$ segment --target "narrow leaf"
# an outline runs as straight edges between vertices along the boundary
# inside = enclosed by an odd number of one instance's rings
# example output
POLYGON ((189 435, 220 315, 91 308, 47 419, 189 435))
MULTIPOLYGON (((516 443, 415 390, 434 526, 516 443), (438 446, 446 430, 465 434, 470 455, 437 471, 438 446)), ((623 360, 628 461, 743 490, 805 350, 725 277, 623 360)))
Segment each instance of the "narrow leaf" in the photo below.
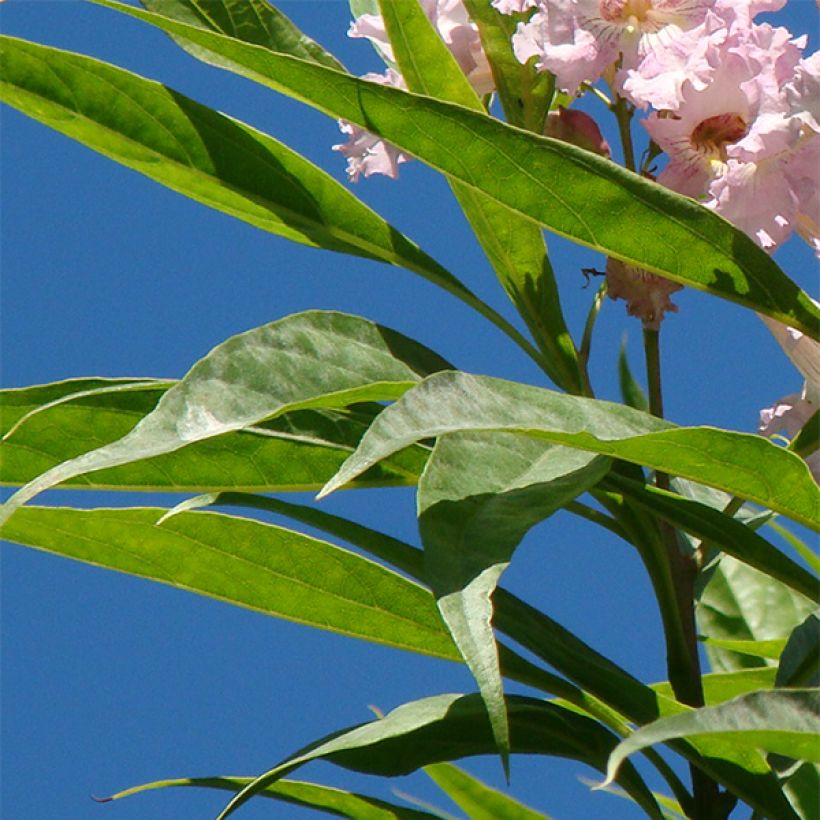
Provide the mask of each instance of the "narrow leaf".
POLYGON ((3 539, 106 568, 143 577, 277 617, 423 654, 457 660, 458 654, 440 620, 429 591, 399 575, 356 554, 313 537, 260 522, 210 512, 180 513, 159 524, 165 509, 84 509, 23 507, 1 529, 3 539))
MULTIPOLYGON (((437 817, 425 812, 392 804, 376 798, 308 782, 282 779, 259 792, 259 796, 356 820, 420 820, 437 817)), ((126 789, 98 802, 107 802, 158 789, 184 787, 219 789, 236 792, 253 782, 254 778, 226 776, 222 777, 184 778, 155 781, 126 789)))
MULTIPOLYGON (((538 361, 556 384, 573 393, 582 392, 582 382, 575 349, 564 321, 554 274, 549 261, 541 229, 529 220, 452 177, 449 181, 454 194, 504 288, 522 316, 543 355, 538 361)), ((418 3, 397 3, 381 1, 380 8, 398 66, 410 90, 483 112, 481 101, 418 3)))
POLYGON ((330 115, 358 124, 444 172, 557 233, 626 262, 760 311, 817 339, 820 310, 749 237, 703 206, 582 149, 520 130, 476 111, 361 80, 288 55, 269 51, 108 0, 94 1, 138 18, 204 46, 245 67, 260 82, 303 101, 330 115))
POLYGON ((180 382, 164 394, 154 410, 146 416, 123 438, 52 468, 14 494, 0 509, 0 522, 22 504, 44 490, 86 473, 173 452, 191 444, 245 428, 289 411, 314 407, 338 407, 364 400, 370 401, 394 399, 432 370, 448 367, 440 357, 408 338, 360 318, 338 313, 312 311, 291 316, 230 338, 197 363, 180 382))
POLYGON ((725 552, 780 581, 815 602, 820 601, 820 585, 817 578, 751 529, 735 519, 699 502, 662 490, 613 475, 609 482, 641 507, 654 513, 687 532, 720 548, 725 552))
MULTIPOLYGON (((220 815, 220 820, 228 816, 262 789, 306 763, 321 758, 349 769, 384 776, 406 774, 429 764, 494 752, 494 741, 483 702, 478 696, 449 694, 436 696, 402 705, 378 720, 333 734, 291 757, 261 776, 237 795, 220 815)), ((507 705, 512 733, 512 751, 521 753, 554 755, 582 761, 603 771, 609 751, 615 746, 616 738, 598 723, 554 704, 526 697, 509 696, 507 705)), ((629 792, 651 817, 662 817, 654 799, 636 771, 621 771, 620 785, 629 792)))
MULTIPOLYGON (((99 489, 201 492, 227 489, 253 491, 317 491, 337 471, 383 406, 376 403, 359 403, 342 409, 301 409, 257 425, 192 444, 174 452, 68 479, 64 487, 99 489)), ((123 437, 152 410, 171 383, 132 390, 117 380, 71 380, 48 385, 0 391, 0 428, 4 433, 0 446, 0 483, 19 487, 57 465, 123 437)), ((359 486, 398 486, 415 484, 429 455, 428 447, 414 446, 363 475, 359 486)))
MULTIPOLYGON (((347 188, 283 144, 243 123, 207 108, 160 84, 97 60, 4 36, 0 40, 0 100, 56 130, 182 194, 267 231, 304 244, 375 259, 409 269, 441 287, 488 316, 493 312, 446 270, 355 197, 347 188)), ((196 27, 186 27, 192 31, 208 33, 196 27)))
MULTIPOLYGON (((149 10, 173 19, 216 32, 253 44, 265 47, 273 51, 285 53, 341 71, 345 70, 341 62, 301 31, 280 11, 264 0, 180 0, 140 0, 141 4, 149 10)), ((178 43, 194 56, 208 63, 233 70, 240 68, 233 63, 227 62, 218 55, 181 38, 178 43)))
MULTIPOLYGON (((773 688, 775 684, 776 667, 762 667, 729 672, 704 674, 701 680, 706 706, 712 706, 755 691, 773 688)), ((669 698, 674 697, 672 688, 668 681, 650 685, 653 690, 669 698)))
POLYGON ((625 404, 636 409, 643 411, 649 411, 649 405, 648 400, 641 386, 635 379, 630 368, 627 356, 626 339, 623 338, 619 352, 618 363, 618 369, 619 383, 621 395, 625 404))
POLYGON ((549 820, 549 817, 528 807, 504 793, 487 785, 455 765, 448 763, 439 763, 424 767, 424 771, 465 813, 472 820, 549 820))
POLYGON ((748 499, 785 514, 815 529, 820 529, 817 515, 820 493, 804 461, 762 437, 709 428, 678 428, 669 422, 618 404, 559 394, 552 391, 486 377, 450 372, 431 376, 383 412, 363 438, 357 450, 321 494, 333 491, 379 460, 415 441, 454 432, 489 430, 517 432, 647 466, 663 472, 688 478, 748 499))
POLYGON ((439 439, 420 482, 418 495, 419 525, 424 546, 426 575, 445 621, 479 685, 503 759, 508 752, 509 742, 499 661, 491 624, 492 610, 491 597, 520 540, 530 528, 597 483, 609 469, 609 460, 517 435, 491 434, 452 434, 439 439))
POLYGON ((779 687, 813 687, 820 686, 820 620, 815 613, 811 613, 792 633, 781 656, 775 684, 779 687))
POLYGON ((737 640, 703 637, 699 640, 708 647, 715 647, 744 655, 772 660, 778 660, 786 644, 786 639, 758 640, 737 640))
POLYGON ((606 784, 611 782, 620 765, 628 756, 645 747, 677 738, 706 735, 714 735, 738 745, 762 749, 813 762, 820 762, 820 689, 757 691, 717 706, 703 708, 661 719, 640 729, 619 744, 608 762, 606 784))

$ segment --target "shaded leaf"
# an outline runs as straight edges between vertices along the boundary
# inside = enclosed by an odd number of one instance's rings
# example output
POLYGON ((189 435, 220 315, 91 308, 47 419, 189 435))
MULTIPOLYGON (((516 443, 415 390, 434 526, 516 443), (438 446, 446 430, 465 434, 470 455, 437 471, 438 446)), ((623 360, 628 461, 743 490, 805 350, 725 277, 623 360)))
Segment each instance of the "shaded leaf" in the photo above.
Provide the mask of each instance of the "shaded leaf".
POLYGON ((717 215, 694 202, 609 161, 571 145, 516 129, 474 110, 361 80, 288 55, 275 53, 109 0, 94 0, 195 42, 241 65, 260 82, 309 104, 334 117, 343 118, 375 133, 425 162, 561 235, 626 262, 754 309, 817 338, 820 310, 748 236, 717 215))
POLYGON ((620 743, 610 758, 607 768, 607 783, 611 781, 621 763, 630 755, 643 748, 672 739, 703 735, 716 735, 737 745, 767 750, 814 762, 820 762, 820 690, 773 690, 750 693, 716 706, 702 708, 662 719, 641 728, 620 743))
MULTIPOLYGON (((359 403, 345 408, 298 410, 255 426, 192 444, 174 452, 72 478, 61 486, 99 489, 203 492, 229 488, 256 491, 281 491, 318 490, 337 471, 383 406, 376 403, 359 403)), ((121 438, 154 408, 168 385, 152 386, 150 381, 137 391, 125 390, 130 381, 77 379, 53 384, 0 391, 0 427, 6 440, 0 442, 0 484, 21 486, 60 463, 121 438)), ((427 447, 415 446, 362 476, 360 486, 414 485, 430 453, 427 447)))
POLYGON ((626 339, 623 338, 619 352, 618 365, 619 386, 622 398, 625 404, 638 410, 645 411, 649 411, 649 403, 644 391, 632 374, 627 357, 626 339))
POLYGON ((781 656, 775 685, 779 687, 813 687, 820 686, 820 620, 815 613, 811 613, 791 634, 781 656))
MULTIPOLYGON (((331 814, 358 820, 420 820, 437 816, 422 811, 395 805, 376 798, 308 782, 282 779, 262 790, 258 796, 265 797, 290 804, 311 808, 331 814)), ((237 792, 255 779, 248 777, 207 777, 203 778, 184 778, 155 781, 121 791, 101 802, 107 802, 158 789, 182 787, 209 788, 237 792)))
MULTIPOLYGON (((436 696, 402 705, 380 719, 329 736, 313 744, 262 775, 233 799, 219 817, 225 818, 259 791, 304 764, 320 758, 349 769, 384 776, 406 774, 428 764, 494 752, 494 742, 483 702, 479 696, 450 694, 436 696)), ((607 755, 616 743, 616 737, 594 721, 550 703, 526 697, 510 696, 507 700, 513 751, 528 754, 544 754, 577 759, 603 771, 607 755)), ((652 818, 661 816, 651 794, 635 770, 624 769, 619 775, 621 784, 652 818)))
POLYGON ((667 491, 614 475, 608 481, 641 507, 660 516, 675 526, 721 549, 741 561, 776 579, 815 602, 820 598, 820 585, 817 578, 751 529, 732 517, 719 512, 712 507, 667 491))
POLYGON ((505 760, 509 742, 498 656, 491 624, 492 610, 491 597, 520 540, 530 528, 597 483, 609 469, 609 460, 544 442, 504 433, 454 434, 439 439, 421 479, 418 494, 419 525, 424 546, 426 575, 443 617, 479 685, 502 756, 505 760))
POLYGON ((466 814, 472 820, 549 820, 548 816, 533 810, 499 790, 492 788, 453 764, 439 763, 424 767, 425 772, 466 814))
MULTIPOLYGON (((341 62, 301 31, 279 10, 264 0, 155 0, 140 0, 141 4, 150 11, 196 26, 217 32, 242 41, 263 46, 273 51, 287 53, 299 58, 312 61, 340 71, 346 70, 341 62)), ((179 44, 197 58, 211 64, 236 70, 242 68, 233 63, 227 62, 218 55, 182 39, 179 44)))
POLYGON ((50 469, 15 493, 0 509, 0 520, 41 491, 86 473, 176 451, 190 444, 246 428, 289 411, 317 407, 341 407, 355 402, 394 399, 428 372, 449 366, 443 359, 407 337, 360 318, 338 313, 310 311, 285 318, 228 339, 195 364, 185 377, 163 395, 156 407, 123 438, 50 469))
POLYGON ((419 440, 454 432, 489 430, 517 432, 647 466, 674 475, 692 479, 757 502, 815 528, 820 528, 816 515, 820 493, 804 461, 762 437, 710 428, 678 428, 669 422, 618 404, 559 394, 552 391, 487 377, 449 372, 430 377, 385 410, 366 433, 355 452, 333 480, 323 489, 322 495, 333 491, 385 456, 419 440))
POLYGON ((6 522, 1 530, 3 539, 107 568, 143 577, 277 617, 424 654, 458 660, 458 653, 440 620, 429 591, 368 559, 328 543, 287 529, 227 515, 207 512, 181 513, 158 524, 165 510, 154 508, 80 510, 67 508, 23 507, 6 522))

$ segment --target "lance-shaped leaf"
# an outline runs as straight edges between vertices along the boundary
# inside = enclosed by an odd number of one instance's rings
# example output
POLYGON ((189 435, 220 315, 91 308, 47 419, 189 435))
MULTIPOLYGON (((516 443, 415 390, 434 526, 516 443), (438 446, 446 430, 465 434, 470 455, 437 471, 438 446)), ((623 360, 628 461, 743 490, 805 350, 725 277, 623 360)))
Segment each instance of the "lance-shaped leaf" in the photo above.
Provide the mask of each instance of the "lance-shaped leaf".
MULTIPOLYGON (((182 194, 267 231, 303 244, 379 260, 409 269, 460 298, 514 337, 521 336, 456 278, 353 195, 347 188, 288 147, 247 125, 204 106, 164 86, 124 70, 90 58, 5 36, 0 39, 0 99, 48 126, 182 194)), ((210 34, 192 25, 185 30, 210 34)))
POLYGON ((626 262, 754 309, 817 338, 820 309, 745 233, 697 203, 591 153, 565 143, 526 132, 464 107, 375 84, 284 54, 279 54, 109 0, 94 1, 150 23, 169 33, 180 35, 245 67, 260 82, 309 104, 334 117, 343 118, 375 133, 431 165, 557 233, 626 262))
POLYGON ((761 437, 710 428, 679 428, 671 423, 622 405, 560 394, 553 391, 487 377, 451 372, 433 375, 385 410, 369 429, 354 454, 321 493, 325 494, 339 487, 379 460, 415 441, 454 432, 489 430, 516 432, 640 464, 671 474, 691 479, 759 503, 818 530, 817 512, 820 492, 803 460, 761 437))
MULTIPOLYGON (((311 745, 262 775, 233 799, 219 817, 223 819, 262 789, 306 763, 321 758, 349 769, 384 776, 406 774, 429 764, 492 752, 495 746, 484 705, 479 696, 450 694, 436 696, 402 705, 380 719, 332 735, 311 745)), ((617 741, 614 735, 594 721, 557 705, 526 697, 509 696, 507 705, 511 728, 512 748, 514 752, 559 756, 582 761, 603 771, 609 753, 617 741)), ((653 797, 635 770, 622 769, 619 782, 652 818, 662 816, 653 797)))
POLYGON ((550 820, 547 816, 531 809, 508 795, 487 785, 455 765, 448 763, 439 763, 425 767, 424 771, 465 813, 472 820, 550 820))
MULTIPOLYGON (((221 33, 237 39, 318 63, 341 71, 345 70, 341 62, 301 31, 280 11, 265 0, 182 0, 140 0, 141 4, 150 11, 196 26, 221 33)), ((194 56, 208 63, 235 71, 241 67, 226 61, 218 55, 181 38, 178 43, 194 56)))
POLYGON ((0 520, 41 491, 82 474, 180 450, 187 445, 252 426, 286 412, 313 407, 342 407, 357 401, 374 401, 395 399, 427 373, 449 366, 443 359, 407 337, 357 317, 331 312, 312 311, 292 316, 230 338, 197 362, 181 381, 164 394, 154 410, 143 419, 123 438, 52 468, 14 494, 0 510, 0 520))
MULTIPOLYGON (((163 455, 69 479, 63 486, 98 489, 200 492, 230 489, 250 491, 316 491, 336 472, 383 406, 376 403, 362 403, 339 409, 315 409, 295 411, 244 430, 227 433, 163 455)), ((76 379, 47 385, 0 391, 0 432, 0 483, 14 486, 25 484, 56 465, 123 437, 152 410, 171 383, 76 379)), ((415 485, 429 454, 429 448, 417 445, 363 475, 361 486, 415 485)))
MULTIPOLYGON (((430 813, 397 805, 369 796, 308 782, 283 779, 262 790, 258 796, 317 810, 336 816, 348 817, 352 820, 421 820, 439 817, 430 813)), ((183 778, 155 781, 123 790, 107 798, 100 798, 97 802, 109 802, 153 790, 180 787, 216 789, 237 792, 252 782, 255 778, 247 777, 223 776, 219 777, 183 778)))
POLYGON ((820 689, 791 689, 754 692, 716 706, 702 708, 662 719, 641 728, 618 745, 608 763, 606 784, 611 782, 622 762, 630 755, 648 746, 678 738, 696 737, 707 735, 719 737, 738 746, 765 750, 812 762, 820 762, 820 689))
POLYGON ((442 616, 478 683, 505 766, 510 748, 499 660, 492 627, 492 595, 518 544, 530 528, 600 481, 609 468, 609 459, 529 438, 501 433, 447 435, 439 439, 420 481, 418 495, 419 526, 424 547, 426 577, 436 597, 442 616))
POLYGON ((181 513, 158 523, 166 511, 158 508, 116 509, 78 509, 31 506, 18 510, 0 529, 3 539, 113 570, 128 573, 278 617, 415 652, 456 660, 459 656, 439 617, 429 591, 372 561, 321 540, 289 530, 255 521, 211 512, 181 513))
POLYGON ((776 681, 777 687, 813 687, 820 686, 820 620, 814 612, 791 633, 780 660, 776 681))
MULTIPOLYGON (((815 607, 813 602, 770 576, 761 572, 725 554, 707 573, 704 586, 697 595, 696 610, 699 632, 707 637, 727 640, 762 641, 788 638, 792 631, 811 614, 815 607)), ((731 649, 707 644, 706 649, 712 668, 717 672, 765 665, 768 661, 745 654, 739 654, 731 649)))
MULTIPOLYGON (((758 690, 773 688, 775 684, 776 667, 763 667, 762 668, 746 669, 733 672, 704 674, 701 679, 705 703, 709 707, 758 690)), ((667 680, 661 683, 652 684, 651 688, 669 698, 674 697, 671 685, 667 680)))
MULTIPOLYGON (((536 224, 454 178, 449 178, 451 188, 504 289, 518 309, 543 354, 540 361, 545 371, 556 384, 573 393, 582 392, 582 381, 574 345, 564 320, 554 274, 548 258, 542 230, 536 224)), ((420 4, 381 1, 380 9, 399 69, 410 90, 443 100, 451 101, 481 112, 485 109, 454 58, 431 24, 420 4)))
POLYGON ((640 506, 658 515, 688 533, 719 547, 725 552, 780 581, 816 603, 820 598, 820 585, 817 578, 753 530, 734 518, 724 514, 705 504, 615 475, 608 482, 640 506))

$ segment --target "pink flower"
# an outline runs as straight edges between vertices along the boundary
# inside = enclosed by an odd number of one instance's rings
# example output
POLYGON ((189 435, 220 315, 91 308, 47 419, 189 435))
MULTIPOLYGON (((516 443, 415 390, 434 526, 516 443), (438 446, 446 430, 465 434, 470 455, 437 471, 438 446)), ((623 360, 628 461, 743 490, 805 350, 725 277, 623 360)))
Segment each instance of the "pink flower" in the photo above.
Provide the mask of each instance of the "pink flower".
MULTIPOLYGON (((424 11, 451 52, 478 95, 488 94, 495 89, 490 67, 482 48, 478 30, 469 18, 461 0, 421 0, 424 11)), ((348 142, 332 146, 347 158, 347 173, 349 181, 357 182, 361 175, 381 174, 396 179, 398 175, 398 165, 412 158, 376 135, 345 121, 339 121, 340 131, 348 136, 348 142)), ((363 79, 403 89, 407 87, 400 73, 396 70, 393 50, 387 35, 383 18, 379 15, 364 14, 355 20, 348 33, 353 38, 368 38, 389 66, 384 75, 372 73, 365 75, 363 79)))
POLYGON ((523 63, 535 56, 537 68, 555 73, 558 87, 573 95, 583 81, 594 82, 620 58, 622 63, 621 77, 641 63, 653 51, 670 43, 683 32, 699 24, 715 0, 536 0, 537 11, 528 22, 520 24, 513 38, 515 55, 523 63))
MULTIPOLYGON (((805 380, 802 392, 781 398, 772 407, 763 409, 760 413, 759 433, 768 436, 778 433, 784 433, 790 438, 794 438, 820 407, 820 344, 803 333, 761 314, 760 317, 772 333, 778 343, 801 374, 805 380)), ((820 449, 805 458, 816 480, 820 483, 820 449)))
MULTIPOLYGON (((394 179, 398 177, 398 165, 410 159, 409 155, 403 153, 397 148, 380 137, 344 120, 339 120, 339 127, 342 133, 349 137, 346 143, 332 146, 333 150, 338 151, 347 159, 347 175, 350 182, 357 182, 361 175, 382 174, 394 179)), ((406 88, 403 77, 390 67, 383 75, 372 73, 364 75, 363 79, 381 84, 402 88, 406 88)))
MULTIPOLYGON (((478 29, 470 19, 461 0, 420 0, 424 11, 477 93, 482 96, 495 90, 490 67, 482 48, 478 29)), ((352 37, 369 38, 390 65, 395 62, 393 52, 385 28, 384 22, 380 15, 362 15, 352 24, 348 34, 352 37)))
MULTIPOLYGON (((787 238, 797 225, 810 234, 816 207, 811 163, 815 149, 803 150, 814 133, 796 107, 803 105, 803 90, 812 71, 804 67, 796 79, 804 39, 794 40, 786 29, 763 25, 746 26, 747 14, 739 15, 735 6, 725 27, 717 24, 722 19, 710 13, 701 30, 711 32, 694 53, 701 62, 700 73, 683 81, 677 88, 676 109, 651 114, 643 123, 654 140, 668 155, 669 161, 657 182, 699 200, 737 225, 770 252, 787 238), (785 91, 791 87, 791 100, 785 91)), ((672 105, 671 94, 664 99, 672 105)))
POLYGON ((611 154, 610 146, 604 138, 595 120, 589 115, 578 109, 568 109, 560 106, 555 110, 549 112, 545 125, 544 134, 549 137, 573 144, 584 149, 609 158, 611 154))

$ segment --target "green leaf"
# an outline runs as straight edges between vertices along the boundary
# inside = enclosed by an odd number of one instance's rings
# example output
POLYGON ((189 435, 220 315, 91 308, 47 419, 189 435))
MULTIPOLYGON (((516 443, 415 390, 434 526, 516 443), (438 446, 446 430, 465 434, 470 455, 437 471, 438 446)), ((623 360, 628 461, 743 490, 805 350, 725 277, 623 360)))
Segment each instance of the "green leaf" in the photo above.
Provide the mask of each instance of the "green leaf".
POLYGON ((41 491, 83 474, 173 452, 188 445, 246 428, 287 412, 314 407, 341 407, 359 401, 377 401, 395 399, 427 373, 449 366, 442 358, 407 337, 360 318, 332 312, 311 311, 297 314, 232 337, 195 364, 185 377, 163 395, 156 407, 123 438, 50 469, 15 493, 0 509, 0 520, 41 491))
POLYGON ((756 691, 716 706, 707 707, 661 719, 640 729, 620 743, 610 758, 607 768, 607 784, 611 781, 621 763, 630 755, 648 746, 678 738, 707 735, 713 735, 739 746, 766 750, 813 762, 820 762, 820 689, 756 691))
MULTIPOLYGON (((530 221, 454 178, 449 178, 451 188, 505 290, 523 318, 543 354, 538 361, 556 384, 573 393, 582 392, 582 380, 573 343, 564 321, 553 271, 549 262, 541 229, 530 221)), ((483 112, 482 103, 418 3, 397 3, 381 1, 380 8, 399 69, 410 90, 453 102, 483 112)))
POLYGON ((439 439, 419 484, 418 503, 420 532, 424 546, 426 577, 436 597, 442 616, 476 679, 485 702, 505 766, 509 742, 498 656, 491 624, 492 610, 491 597, 519 542, 530 528, 600 481, 609 468, 609 460, 536 440, 502 433, 498 434, 451 434, 439 439))
POLYGON ((274 616, 415 652, 453 660, 460 658, 435 609, 432 597, 426 589, 365 558, 321 540, 261 522, 208 512, 180 513, 158 524, 165 510, 154 508, 84 510, 33 506, 19 509, 1 529, 3 539, 110 569, 143 577, 274 616))
POLYGON ((805 763, 798 768, 784 781, 783 788, 791 803, 801 820, 816 820, 817 814, 817 799, 820 792, 820 768, 817 764, 805 763))
POLYGON ((546 118, 554 93, 554 76, 548 72, 536 70, 533 60, 523 66, 514 53, 512 39, 521 16, 502 14, 482 0, 463 0, 470 17, 478 29, 484 53, 490 64, 497 93, 507 121, 511 124, 539 134, 543 134, 546 118))
MULTIPOLYGON (((406 774, 429 764, 473 755, 493 753, 494 742, 483 702, 478 695, 449 694, 436 696, 402 705, 380 719, 332 735, 311 745, 262 775, 234 798, 220 815, 221 820, 229 815, 262 789, 306 763, 321 758, 346 768, 382 776, 406 774)), ((600 770, 604 769, 607 756, 617 739, 596 722, 554 704, 526 697, 509 696, 507 705, 512 733, 512 748, 514 752, 560 756, 582 761, 600 770)), ((629 792, 651 817, 661 817, 654 799, 636 771, 623 769, 620 785, 629 792)))
MULTIPOLYGON (((429 813, 399 806, 368 796, 308 782, 283 779, 261 791, 258 796, 313 809, 355 820, 420 820, 437 816, 429 813)), ((99 802, 109 802, 156 789, 184 787, 219 789, 235 792, 254 781, 252 777, 206 777, 169 779, 147 783, 121 791, 108 798, 100 799, 99 802)))
MULTIPOLYGON (((775 683, 776 667, 762 667, 731 672, 704 674, 701 679, 705 701, 705 705, 710 706, 718 704, 739 696, 762 689, 773 688, 775 683)), ((674 697, 672 688, 668 681, 651 685, 652 689, 668 698, 674 697)))
POLYGON ((306 102, 333 117, 343 118, 375 133, 423 161, 561 235, 626 262, 752 308, 817 338, 820 310, 747 235, 701 205, 582 149, 509 126, 477 111, 361 80, 288 55, 275 53, 108 0, 95 1, 193 41, 245 67, 261 83, 306 102))
MULTIPOLYGON (((696 610, 699 632, 706 637, 730 640, 770 640, 785 639, 815 608, 812 602, 776 580, 725 554, 709 572, 707 581, 697 597, 696 610)), ((706 644, 706 649, 712 668, 717 672, 764 665, 766 661, 706 644)))
MULTIPOLYGON (((148 10, 182 22, 220 33, 239 40, 265 47, 273 51, 285 53, 341 71, 346 70, 341 62, 302 32, 280 11, 264 0, 159 0, 139 0, 148 10)), ((178 43, 194 56, 208 63, 236 71, 240 67, 197 45, 181 39, 178 43)))
POLYGON ((428 378, 383 412, 364 436, 358 448, 335 477, 322 491, 322 496, 339 487, 382 458, 419 440, 454 432, 489 430, 516 432, 629 461, 716 487, 783 513, 808 526, 820 529, 817 514, 820 492, 803 460, 761 437, 709 428, 678 428, 671 423, 618 404, 565 395, 512 382, 461 373, 446 372, 428 378))
POLYGON ((766 525, 780 535, 786 541, 814 572, 820 573, 820 559, 814 550, 801 539, 780 524, 774 520, 767 520, 766 525))
POLYGON ((744 655, 772 660, 778 660, 786 644, 786 639, 760 640, 734 640, 704 637, 700 640, 708 647, 715 647, 744 655))
POLYGON ((811 613, 792 633, 781 656, 775 684, 779 687, 801 687, 820 686, 820 620, 815 613, 811 613))
MULTIPOLYGON (((96 60, 9 37, 0 37, 0 100, 56 130, 186 196, 270 232, 304 244, 378 260, 407 268, 455 295, 504 328, 507 324, 445 269, 323 171, 276 140, 236 120, 209 109, 160 84, 96 60)), ((185 30, 208 33, 194 26, 185 30)))
POLYGON ((496 789, 492 788, 453 764, 447 763, 439 763, 424 767, 425 772, 465 813, 472 820, 549 820, 548 816, 529 808, 511 797, 496 789))
MULTIPOLYGON (((194 443, 174 452, 69 479, 63 487, 102 489, 200 492, 227 489, 258 491, 317 491, 339 468, 383 406, 376 403, 360 403, 344 408, 294 411, 255 426, 194 443)), ((25 484, 54 466, 123 437, 154 408, 170 383, 145 382, 144 387, 129 389, 130 381, 100 380, 71 380, 48 385, 0 391, 0 427, 6 440, 0 441, 0 483, 15 486, 25 484)), ((415 484, 431 451, 417 445, 362 476, 360 486, 398 486, 415 484)))
POLYGON ((816 602, 820 599, 820 585, 817 578, 751 529, 735 519, 697 501, 679 496, 673 493, 613 475, 608 482, 641 507, 662 517, 675 526, 715 546, 719 546, 723 551, 778 580, 816 602))

